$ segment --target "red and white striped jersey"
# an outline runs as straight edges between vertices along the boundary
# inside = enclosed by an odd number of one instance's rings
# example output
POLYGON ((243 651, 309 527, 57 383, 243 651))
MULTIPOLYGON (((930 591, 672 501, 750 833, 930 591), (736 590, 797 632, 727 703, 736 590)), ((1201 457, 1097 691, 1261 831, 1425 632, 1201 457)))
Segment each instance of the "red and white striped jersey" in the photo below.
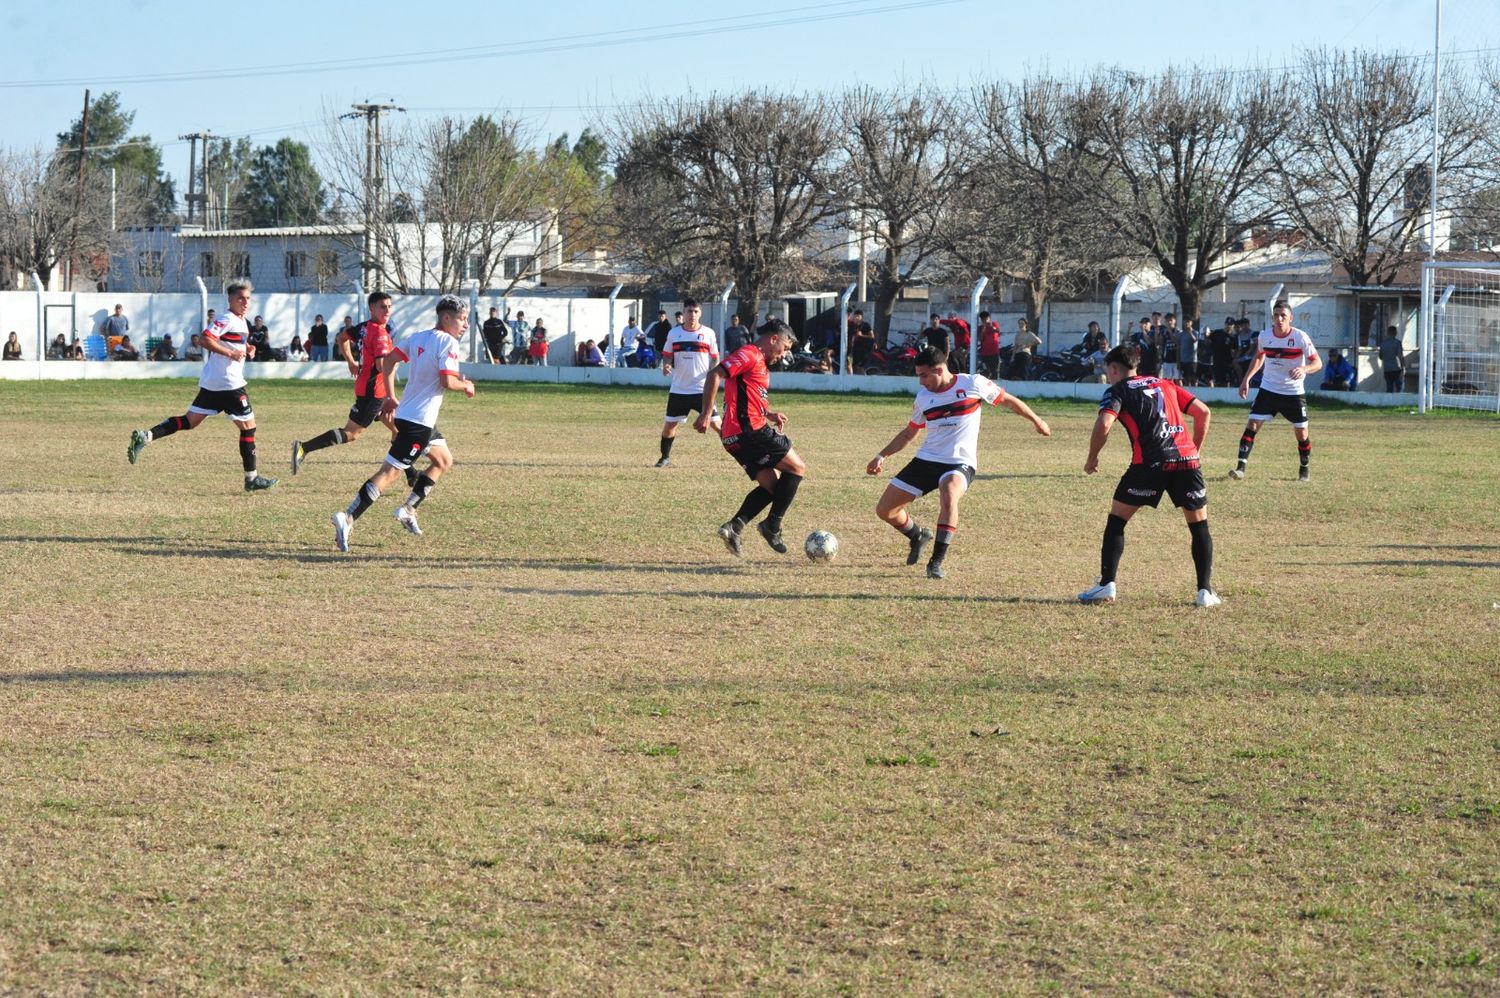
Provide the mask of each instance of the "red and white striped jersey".
POLYGON ((1293 327, 1286 337, 1278 337, 1272 329, 1262 330, 1258 337, 1258 348, 1264 355, 1261 388, 1271 392, 1287 395, 1304 395, 1304 376, 1293 378, 1290 372, 1294 367, 1305 367, 1318 354, 1308 333, 1293 327))
POLYGON ((669 392, 675 394, 702 394, 707 374, 720 360, 715 331, 705 325, 701 325, 691 332, 680 326, 673 329, 668 336, 663 352, 665 361, 672 365, 672 374, 669 392))
POLYGON ((996 404, 1006 396, 1002 387, 981 375, 957 374, 954 382, 946 391, 935 393, 922 388, 917 392, 910 424, 914 427, 927 427, 927 434, 916 458, 947 464, 963 464, 977 469, 977 445, 980 428, 982 403, 996 404))
MULTIPOLYGON (((241 388, 246 385, 243 360, 234 361, 216 352, 205 350, 204 364, 200 377, 199 385, 202 389, 221 391, 241 388)), ((243 317, 227 311, 216 318, 214 323, 201 335, 219 341, 220 345, 233 350, 246 351, 249 326, 243 317)))

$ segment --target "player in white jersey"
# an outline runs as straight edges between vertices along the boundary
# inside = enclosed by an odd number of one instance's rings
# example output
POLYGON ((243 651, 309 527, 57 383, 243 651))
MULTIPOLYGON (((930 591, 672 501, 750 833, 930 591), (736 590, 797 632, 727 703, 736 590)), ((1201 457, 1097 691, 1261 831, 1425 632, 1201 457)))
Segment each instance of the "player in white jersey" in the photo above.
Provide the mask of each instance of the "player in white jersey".
POLYGON ((248 280, 227 285, 228 311, 216 319, 200 336, 205 356, 197 395, 183 416, 169 417, 149 430, 133 429, 127 451, 128 462, 135 464, 143 449, 152 442, 180 431, 193 429, 208 417, 224 412, 239 430, 239 446, 244 474, 244 490, 251 492, 272 488, 278 481, 258 475, 255 437, 256 421, 245 387, 244 361, 254 356, 255 348, 248 341, 248 326, 245 320, 253 289, 248 280))
POLYGON ((443 295, 436 306, 437 320, 436 328, 411 334, 382 359, 383 375, 402 361, 409 363, 408 378, 400 402, 387 396, 382 411, 393 414, 396 433, 387 456, 378 471, 364 483, 347 509, 332 515, 337 549, 347 552, 354 522, 379 498, 383 490, 399 478, 426 449, 430 462, 428 468, 416 477, 410 494, 394 516, 412 535, 421 536, 415 509, 427 498, 439 477, 451 467, 454 458, 436 424, 445 391, 458 390, 472 399, 476 386, 460 374, 458 340, 468 328, 468 305, 456 295, 443 295))
MULTIPOLYGON (((660 458, 655 466, 659 468, 668 466, 675 436, 681 424, 687 420, 690 412, 701 411, 704 384, 708 373, 720 360, 715 331, 700 323, 701 309, 697 301, 691 298, 684 301, 683 322, 668 334, 663 350, 662 371, 671 377, 665 422, 662 431, 660 445, 660 458)), ((721 429, 716 407, 710 414, 712 428, 717 432, 721 429)))
POLYGON ((877 505, 875 514, 905 536, 909 542, 908 565, 915 565, 930 542, 936 541, 926 571, 929 578, 944 579, 943 563, 958 526, 958 506, 976 472, 978 441, 983 403, 998 404, 1031 421, 1039 435, 1051 436, 1050 427, 1028 405, 982 375, 953 374, 947 366, 947 353, 939 346, 928 344, 919 351, 914 365, 920 386, 909 423, 867 464, 867 475, 879 475, 885 459, 903 450, 925 427, 927 435, 916 455, 888 484, 877 505), (940 503, 936 533, 920 527, 905 509, 910 502, 937 489, 940 503))
POLYGON ((1239 445, 1237 466, 1229 472, 1229 479, 1243 479, 1256 434, 1264 423, 1280 413, 1291 423, 1299 454, 1298 481, 1305 482, 1310 480, 1309 462, 1311 449, 1304 384, 1306 377, 1322 369, 1324 363, 1307 333, 1292 326, 1292 311, 1288 302, 1282 299, 1273 306, 1272 327, 1259 333, 1256 352, 1239 386, 1240 399, 1247 398, 1251 377, 1263 368, 1262 380, 1239 445))

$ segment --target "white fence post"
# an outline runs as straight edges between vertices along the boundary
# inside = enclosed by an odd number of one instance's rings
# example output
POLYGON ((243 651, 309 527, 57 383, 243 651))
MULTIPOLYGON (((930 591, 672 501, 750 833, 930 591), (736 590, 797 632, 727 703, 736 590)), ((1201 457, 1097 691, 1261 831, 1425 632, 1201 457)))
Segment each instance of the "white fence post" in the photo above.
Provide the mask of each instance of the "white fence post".
POLYGON ((968 369, 971 374, 977 373, 978 326, 979 303, 983 292, 988 283, 988 277, 981 275, 976 282, 972 290, 970 300, 970 341, 969 348, 968 369))

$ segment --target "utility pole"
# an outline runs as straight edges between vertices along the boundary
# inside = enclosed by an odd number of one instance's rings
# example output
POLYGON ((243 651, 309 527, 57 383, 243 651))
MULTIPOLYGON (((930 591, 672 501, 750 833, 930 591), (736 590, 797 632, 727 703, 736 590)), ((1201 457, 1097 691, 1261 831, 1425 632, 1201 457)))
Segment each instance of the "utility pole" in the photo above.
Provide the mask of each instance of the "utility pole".
POLYGON ((214 137, 207 130, 178 136, 179 140, 186 140, 190 142, 190 153, 189 190, 184 197, 188 210, 187 224, 193 224, 196 205, 202 205, 201 220, 205 227, 208 223, 207 200, 207 164, 209 153, 209 140, 214 137), (200 140, 203 144, 201 183, 198 167, 197 151, 200 140))
POLYGON ((385 112, 396 111, 404 113, 405 109, 391 103, 359 103, 352 105, 353 110, 341 116, 344 120, 363 116, 366 122, 366 158, 364 174, 365 196, 362 257, 362 284, 367 287, 378 285, 384 272, 383 261, 382 240, 377 236, 376 227, 384 222, 383 200, 385 185, 381 133, 381 117, 385 112))
POLYGON ((84 183, 90 112, 90 90, 85 90, 80 139, 78 168, 72 229, 65 266, 69 291, 73 288, 74 255, 82 207, 83 189, 84 183))

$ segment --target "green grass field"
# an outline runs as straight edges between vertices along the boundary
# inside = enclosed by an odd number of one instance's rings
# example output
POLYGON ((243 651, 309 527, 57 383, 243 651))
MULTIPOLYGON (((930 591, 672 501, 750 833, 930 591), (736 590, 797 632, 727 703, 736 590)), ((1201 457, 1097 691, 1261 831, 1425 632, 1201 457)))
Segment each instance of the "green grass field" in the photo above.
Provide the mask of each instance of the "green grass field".
POLYGON ((810 474, 787 521, 788 537, 831 528, 843 545, 831 566, 771 553, 754 535, 734 562, 713 535, 748 485, 714 440, 683 436, 666 471, 652 469, 664 392, 484 386, 474 401, 451 395, 441 417, 459 462, 423 508, 423 539, 401 532, 388 496, 358 524, 349 556, 334 551, 329 518, 376 467, 385 446, 374 437, 313 456, 295 480, 284 465, 291 441, 343 423, 347 385, 254 384, 262 469, 284 480, 272 493, 243 495, 232 428, 220 418, 124 460, 128 430, 183 411, 192 382, 0 384, 0 559, 5 603, 0 659, 0 992, 439 992, 992 994, 1061 991, 1496 993, 1500 973, 1500 421, 1314 407, 1313 483, 1299 487, 1291 432, 1279 421, 1261 434, 1246 482, 1225 483, 1246 410, 1218 408, 1206 452, 1221 609, 1195 611, 1187 532, 1176 510, 1145 511, 1131 523, 1115 606, 1080 607, 1071 598, 1096 576, 1100 531, 1128 446, 1112 439, 1100 476, 1081 474, 1092 407, 1041 403, 1052 440, 1000 409, 986 413, 979 471, 943 583, 904 566, 904 542, 871 513, 880 488, 863 465, 905 422, 910 399, 777 395, 810 474))

